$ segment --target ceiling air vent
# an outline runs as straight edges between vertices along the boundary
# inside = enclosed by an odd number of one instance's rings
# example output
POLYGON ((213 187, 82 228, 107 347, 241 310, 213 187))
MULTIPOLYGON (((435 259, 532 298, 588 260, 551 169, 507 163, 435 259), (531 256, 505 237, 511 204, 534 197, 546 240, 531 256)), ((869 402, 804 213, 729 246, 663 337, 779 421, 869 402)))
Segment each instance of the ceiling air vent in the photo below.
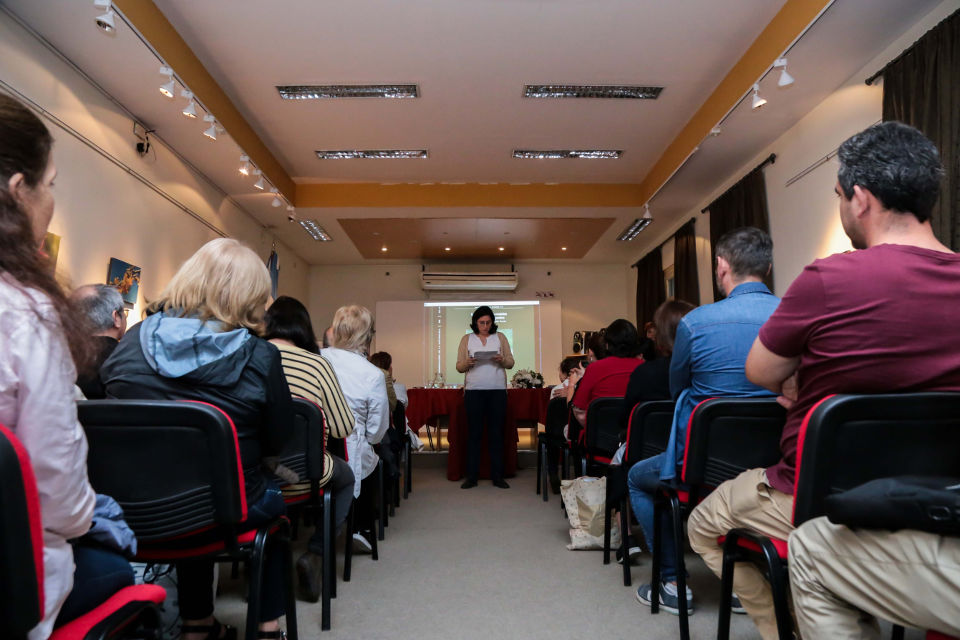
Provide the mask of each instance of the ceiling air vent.
POLYGON ((421 286, 424 291, 515 291, 519 284, 518 274, 513 272, 432 272, 421 272, 421 286))
POLYGON ((629 85, 582 85, 560 84, 548 84, 546 85, 525 85, 524 97, 531 98, 599 98, 622 99, 657 99, 664 87, 629 85))

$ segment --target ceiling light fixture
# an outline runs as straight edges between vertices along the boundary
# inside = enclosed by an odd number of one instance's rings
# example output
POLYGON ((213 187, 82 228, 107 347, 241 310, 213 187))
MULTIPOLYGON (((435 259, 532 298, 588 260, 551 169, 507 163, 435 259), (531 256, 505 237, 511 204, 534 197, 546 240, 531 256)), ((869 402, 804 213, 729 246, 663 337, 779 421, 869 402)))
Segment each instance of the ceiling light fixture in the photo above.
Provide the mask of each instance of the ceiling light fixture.
POLYGON ((203 117, 203 121, 210 123, 210 127, 203 132, 203 135, 216 142, 217 136, 217 128, 215 118, 212 114, 208 114, 203 117))
POLYGON ((756 110, 767 104, 767 100, 763 98, 759 94, 759 83, 753 85, 752 109, 756 110))
POLYGON ((302 228, 306 230, 315 241, 326 242, 331 242, 332 238, 327 233, 319 224, 316 220, 308 219, 298 221, 302 228))
POLYGON ((319 159, 426 159, 428 156, 428 150, 398 150, 383 149, 379 150, 317 150, 316 154, 319 159))
POLYGON ((282 99, 293 100, 325 99, 342 98, 371 98, 410 99, 419 97, 418 84, 373 84, 369 85, 296 85, 278 86, 276 87, 282 99))
POLYGON ((710 130, 710 136, 715 137, 721 135, 722 131, 721 127, 718 123, 718 125, 714 127, 710 130))
POLYGON ((195 119, 198 117, 197 110, 197 105, 194 99, 193 93, 186 89, 181 90, 181 97, 188 99, 188 104, 183 109, 181 113, 188 118, 195 119))
POLYGON ((451 252, 451 247, 445 247, 444 250, 449 252, 450 250, 451 252))
POLYGON ((773 65, 773 68, 781 68, 781 73, 778 82, 778 87, 783 87, 791 85, 794 83, 794 78, 786 71, 787 63, 787 59, 784 57, 776 60, 773 65))
POLYGON ((249 157, 246 155, 241 155, 240 158, 241 164, 238 170, 240 174, 246 176, 250 176, 251 166, 249 162, 249 157))
POLYGON ((499 247, 498 250, 501 251, 505 251, 505 247, 499 247))
POLYGON ((105 13, 98 16, 95 20, 97 27, 105 33, 113 36, 116 32, 116 14, 110 5, 110 2, 106 2, 107 8, 105 13))
POLYGON ((160 86, 159 90, 166 98, 173 98, 175 94, 175 81, 173 78, 173 70, 168 66, 164 65, 160 68, 159 73, 167 77, 167 82, 166 82, 160 86))
POLYGON ((112 4, 111 0, 94 0, 93 3, 95 8, 99 10, 105 11, 110 9, 112 4))
POLYGON ((259 169, 254 168, 253 175, 258 176, 258 180, 254 183, 253 187, 259 190, 264 190, 266 186, 265 181, 259 169))
POLYGON ((283 203, 279 197, 275 196, 272 201, 271 204, 272 207, 277 208, 282 207, 283 203))
POLYGON ((561 247, 561 251, 567 251, 567 247, 566 246, 562 246, 564 247, 561 247))
POLYGON ((589 159, 618 159, 622 156, 623 150, 539 150, 517 149, 513 151, 513 157, 520 159, 566 159, 570 158, 589 159))
POLYGON ((622 99, 657 99, 664 87, 632 85, 582 85, 560 84, 548 84, 546 85, 525 85, 524 97, 529 98, 599 98, 622 99))
POLYGON ((650 210, 649 203, 647 203, 643 206, 645 211, 642 217, 646 220, 651 220, 651 222, 653 218, 650 210))
POLYGON ((384 246, 382 247, 381 248, 381 252, 387 252, 388 250, 389 249, 385 246, 384 246))
POLYGON ((616 241, 631 241, 637 237, 653 220, 652 216, 649 210, 649 205, 645 205, 645 211, 642 217, 634 220, 618 237, 616 241))

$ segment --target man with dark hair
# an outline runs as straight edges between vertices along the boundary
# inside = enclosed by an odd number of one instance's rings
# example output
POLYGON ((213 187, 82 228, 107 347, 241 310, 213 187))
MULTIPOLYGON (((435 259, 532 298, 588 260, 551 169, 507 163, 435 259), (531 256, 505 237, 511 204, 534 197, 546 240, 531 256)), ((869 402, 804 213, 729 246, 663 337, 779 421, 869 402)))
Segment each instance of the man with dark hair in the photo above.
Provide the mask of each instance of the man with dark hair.
MULTIPOLYGON (((721 572, 722 552, 716 538, 737 527, 748 527, 775 538, 790 539, 790 571, 800 630, 804 638, 879 637, 863 612, 910 625, 958 633, 956 603, 960 597, 960 541, 917 532, 853 532, 819 517, 791 534, 797 443, 803 418, 818 400, 830 394, 960 389, 960 326, 955 319, 960 309, 960 258, 935 238, 928 218, 936 200, 942 171, 935 146, 918 131, 901 123, 885 122, 859 133, 840 145, 837 192, 842 225, 857 251, 830 256, 810 263, 788 289, 780 305, 760 331, 746 362, 746 377, 779 395, 789 412, 781 440, 782 460, 768 469, 749 470, 720 486, 690 514, 689 533, 691 544, 715 573, 721 572)), ((736 568, 733 585, 764 638, 778 638, 770 588, 759 569, 744 563, 736 568)))
MULTIPOLYGON (((678 326, 670 368, 670 393, 677 403, 667 452, 636 463, 629 471, 628 481, 632 506, 647 538, 648 545, 652 545, 653 517, 653 496, 660 481, 676 478, 678 465, 682 464, 687 426, 691 412, 700 401, 715 397, 750 397, 770 395, 768 391, 750 382, 744 374, 744 364, 751 346, 760 328, 780 302, 762 282, 772 269, 772 242, 768 233, 756 228, 748 227, 730 231, 719 239, 715 248, 717 284, 727 297, 723 300, 694 309, 684 316, 678 326)), ((677 571, 672 528, 665 517, 662 541, 661 585, 642 585, 637 592, 638 601, 649 605, 658 590, 661 607, 672 613, 679 613, 679 596, 676 584, 677 571)), ((688 612, 692 612, 692 593, 688 588, 686 595, 688 612)))
POLYGON ((105 391, 99 376, 100 365, 109 357, 126 331, 127 324, 126 311, 122 296, 115 287, 103 284, 90 284, 79 287, 72 293, 70 298, 75 310, 83 315, 92 335, 97 343, 97 355, 89 371, 78 376, 77 385, 88 399, 100 399, 105 397, 105 391))

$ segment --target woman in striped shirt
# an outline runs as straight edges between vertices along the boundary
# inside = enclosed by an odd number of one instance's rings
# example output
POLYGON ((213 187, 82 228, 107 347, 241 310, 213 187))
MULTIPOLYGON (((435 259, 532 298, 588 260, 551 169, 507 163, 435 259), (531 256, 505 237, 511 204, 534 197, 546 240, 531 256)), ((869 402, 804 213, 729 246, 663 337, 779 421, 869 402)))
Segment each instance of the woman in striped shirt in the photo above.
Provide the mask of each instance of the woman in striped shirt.
MULTIPOLYGON (((335 505, 334 521, 337 531, 346 518, 353 499, 354 475, 346 461, 330 453, 326 443, 329 437, 343 439, 354 430, 355 420, 332 366, 320 355, 308 312, 302 303, 292 297, 280 296, 270 307, 265 315, 266 338, 279 349, 284 373, 292 396, 305 398, 321 406, 325 417, 324 450, 324 472, 319 486, 328 486, 333 493, 335 505)), ((318 526, 308 543, 308 549, 298 560, 296 566, 301 595, 306 601, 317 602, 321 594, 321 573, 323 557, 323 542, 322 529, 318 526)))

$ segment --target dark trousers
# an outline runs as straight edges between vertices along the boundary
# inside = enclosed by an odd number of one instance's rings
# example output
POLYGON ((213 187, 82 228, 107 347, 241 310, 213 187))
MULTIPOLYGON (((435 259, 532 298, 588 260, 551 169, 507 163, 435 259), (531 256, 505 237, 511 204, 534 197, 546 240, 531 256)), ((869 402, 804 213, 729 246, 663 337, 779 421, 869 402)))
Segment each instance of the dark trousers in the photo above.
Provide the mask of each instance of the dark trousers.
POLYGON ((379 508, 380 495, 378 477, 378 472, 376 469, 361 481, 361 492, 356 504, 355 511, 355 526, 357 531, 373 531, 376 518, 379 508))
POLYGON ((58 615, 55 625, 61 626, 92 610, 104 602, 117 591, 134 583, 134 575, 129 563, 123 556, 116 552, 97 546, 74 545, 73 552, 75 565, 74 584, 58 615))
MULTIPOLYGON (((354 474, 346 461, 336 455, 332 455, 333 463, 333 474, 328 484, 324 485, 324 489, 333 492, 334 512, 334 532, 338 531, 341 525, 345 522, 353 499, 354 479, 354 474)), ((319 555, 323 555, 323 529, 318 523, 308 543, 308 550, 319 555)))
POLYGON ((474 481, 478 480, 484 425, 486 424, 490 461, 490 474, 492 480, 502 480, 504 476, 504 461, 503 454, 504 430, 507 402, 507 394, 505 390, 465 390, 464 402, 468 423, 468 433, 466 467, 466 478, 474 481))
MULTIPOLYGON (((178 596, 180 611, 182 619, 197 620, 212 615, 214 610, 213 577, 214 561, 201 558, 176 562, 178 581, 178 596)), ((268 542, 265 551, 261 597, 260 622, 272 621, 284 615, 285 610, 284 601, 285 597, 283 561, 283 553, 274 543, 268 542)), ((267 480, 267 487, 261 499, 248 507, 247 530, 256 528, 286 513, 285 505, 279 487, 267 480)))

